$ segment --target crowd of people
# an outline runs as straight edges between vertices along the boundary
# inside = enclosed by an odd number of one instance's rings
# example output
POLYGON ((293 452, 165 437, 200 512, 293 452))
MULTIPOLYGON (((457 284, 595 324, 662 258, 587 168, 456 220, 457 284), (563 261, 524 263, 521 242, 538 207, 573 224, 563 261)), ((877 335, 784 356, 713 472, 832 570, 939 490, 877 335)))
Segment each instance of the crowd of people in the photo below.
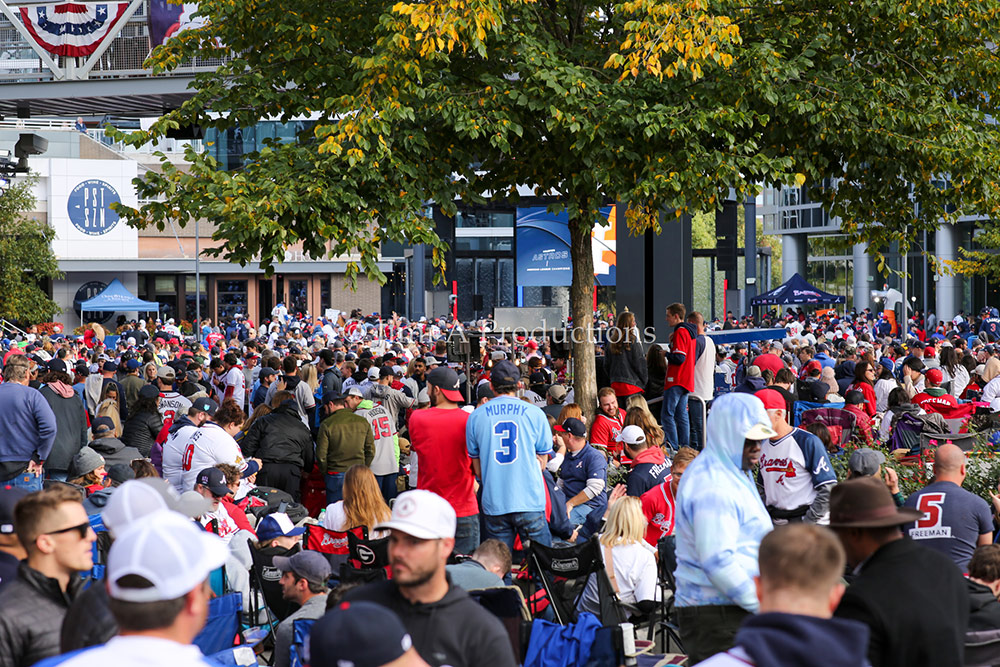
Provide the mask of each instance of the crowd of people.
MULTIPOLYGON (((279 306, 260 326, 239 316, 185 338, 172 320, 123 323, 116 338, 26 334, 0 342, 0 667, 25 667, 50 658, 70 664, 209 664, 192 645, 206 619, 213 573, 222 571, 225 589, 240 593, 247 625, 262 596, 276 619, 272 664, 284 667, 296 659, 295 621, 315 620, 305 665, 514 665, 517 661, 505 626, 466 592, 510 584, 530 543, 563 548, 596 540, 618 599, 647 620, 665 594, 658 573, 664 543, 676 554, 674 602, 688 664, 808 665, 821 653, 830 665, 962 665, 967 634, 1000 640, 1000 549, 992 544, 1000 494, 991 505, 963 488, 967 454, 951 443, 936 448, 933 483, 905 497, 881 448, 906 450, 900 433, 949 427, 943 420, 977 406, 1000 409, 1000 317, 993 311, 943 324, 914 317, 903 336, 885 332, 886 320, 866 312, 847 314, 768 313, 758 324, 785 328, 774 340, 716 346, 709 332, 755 325, 751 320, 712 322, 673 303, 664 314, 672 333, 664 345, 645 342, 628 310, 602 325, 596 406, 575 403, 571 363, 542 339, 486 334, 482 358, 469 365, 448 359, 447 336, 461 324, 444 319, 366 318, 356 311, 335 321, 293 318, 279 306), (327 557, 302 545, 306 524, 388 540, 389 579, 357 587, 340 585, 327 557), (798 428, 796 416, 801 406, 829 409, 826 420, 798 428), (847 426, 855 445, 846 452, 835 424, 847 426), (107 561, 103 580, 95 581, 95 554, 107 561), (849 472, 838 484, 834 462, 840 458, 849 472)), ((577 610, 599 614, 601 602, 596 576, 584 587, 577 610)))

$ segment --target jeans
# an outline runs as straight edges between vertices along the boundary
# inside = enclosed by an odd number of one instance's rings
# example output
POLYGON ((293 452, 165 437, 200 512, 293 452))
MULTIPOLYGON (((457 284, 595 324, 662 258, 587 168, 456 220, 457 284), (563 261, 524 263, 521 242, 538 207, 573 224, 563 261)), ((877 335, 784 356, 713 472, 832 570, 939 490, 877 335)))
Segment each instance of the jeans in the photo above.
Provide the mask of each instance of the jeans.
POLYGON ((398 492, 397 487, 397 483, 398 473, 391 473, 386 475, 376 475, 375 478, 386 503, 395 498, 398 492))
POLYGON ((15 488, 23 489, 30 492, 41 491, 43 488, 43 481, 41 475, 30 473, 25 471, 10 479, 0 483, 0 485, 9 485, 15 488))
POLYGON ((664 390, 661 412, 661 425, 663 429, 666 444, 675 450, 685 446, 689 446, 690 438, 690 431, 687 396, 689 392, 682 387, 674 385, 664 390))
POLYGON ((738 606, 732 605, 708 605, 691 607, 678 607, 677 612, 681 641, 692 665, 696 664, 714 655, 728 650, 733 647, 736 633, 744 619, 752 614, 738 606))
POLYGON ((471 555, 480 544, 480 520, 479 513, 464 517, 457 517, 454 552, 465 555, 471 555))
MULTIPOLYGON (((689 397, 689 405, 690 439, 690 446, 699 451, 703 450, 704 422, 701 401, 689 397)), ((709 401, 706 405, 706 410, 710 403, 709 401)))
POLYGON ((51 480, 57 481, 64 482, 68 480, 68 471, 45 470, 45 478, 51 480))
POLYGON ((331 504, 343 499, 343 488, 345 473, 339 473, 329 472, 325 474, 326 498, 327 504, 331 504))
POLYGON ((526 540, 536 541, 545 546, 551 546, 551 536, 544 512, 515 512, 502 515, 484 515, 485 537, 497 539, 505 543, 513 553, 515 546, 515 536, 520 534, 522 542, 526 540))
POLYGON ((569 519, 572 525, 575 526, 584 524, 589 515, 595 508, 587 504, 583 504, 574 506, 569 515, 569 519))

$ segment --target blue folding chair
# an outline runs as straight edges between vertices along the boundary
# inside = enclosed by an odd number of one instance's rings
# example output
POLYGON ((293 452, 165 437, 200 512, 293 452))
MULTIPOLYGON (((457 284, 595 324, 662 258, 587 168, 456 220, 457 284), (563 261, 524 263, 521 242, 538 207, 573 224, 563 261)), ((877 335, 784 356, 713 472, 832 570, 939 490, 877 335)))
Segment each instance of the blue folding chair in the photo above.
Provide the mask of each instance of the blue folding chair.
POLYGON ((293 622, 293 637, 292 642, 289 648, 289 663, 290 667, 302 667, 305 663, 305 657, 304 650, 305 644, 309 637, 312 627, 315 622, 315 619, 298 619, 293 622))
POLYGON ((242 609, 242 595, 238 592, 233 592, 210 600, 208 618, 204 627, 192 643, 199 647, 204 655, 212 655, 233 648, 237 636, 241 629, 240 620, 242 609))

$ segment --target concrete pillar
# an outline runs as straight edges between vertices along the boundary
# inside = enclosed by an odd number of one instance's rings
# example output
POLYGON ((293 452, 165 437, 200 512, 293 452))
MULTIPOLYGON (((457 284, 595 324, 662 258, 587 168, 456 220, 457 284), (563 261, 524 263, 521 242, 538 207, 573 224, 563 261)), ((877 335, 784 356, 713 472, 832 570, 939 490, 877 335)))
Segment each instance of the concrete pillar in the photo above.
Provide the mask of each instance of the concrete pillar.
MULTIPOLYGON (((961 306, 962 294, 962 285, 960 276, 950 275, 937 276, 935 311, 939 322, 944 321, 950 321, 958 312, 961 306)), ((937 259, 943 263, 957 258, 957 248, 959 237, 958 229, 950 223, 943 223, 938 226, 935 236, 936 252, 937 259)))
POLYGON ((866 308, 871 306, 871 298, 870 291, 875 285, 869 280, 870 274, 870 259, 867 253, 867 244, 863 243, 853 245, 853 296, 854 302, 853 307, 859 312, 866 308))
POLYGON ((782 235, 782 282, 787 282, 796 272, 806 278, 808 244, 807 243, 808 235, 792 233, 782 235))

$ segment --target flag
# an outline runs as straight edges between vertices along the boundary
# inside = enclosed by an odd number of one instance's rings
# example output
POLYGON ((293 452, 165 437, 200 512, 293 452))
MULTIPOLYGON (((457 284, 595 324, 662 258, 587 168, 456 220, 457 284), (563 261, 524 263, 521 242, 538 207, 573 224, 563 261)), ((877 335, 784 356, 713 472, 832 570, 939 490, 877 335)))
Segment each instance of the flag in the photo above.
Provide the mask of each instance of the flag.
POLYGON ((125 12, 129 2, 116 3, 95 4, 61 3, 20 8, 21 17, 32 38, 45 50, 56 55, 76 57, 84 57, 93 53, 110 34, 125 12))

